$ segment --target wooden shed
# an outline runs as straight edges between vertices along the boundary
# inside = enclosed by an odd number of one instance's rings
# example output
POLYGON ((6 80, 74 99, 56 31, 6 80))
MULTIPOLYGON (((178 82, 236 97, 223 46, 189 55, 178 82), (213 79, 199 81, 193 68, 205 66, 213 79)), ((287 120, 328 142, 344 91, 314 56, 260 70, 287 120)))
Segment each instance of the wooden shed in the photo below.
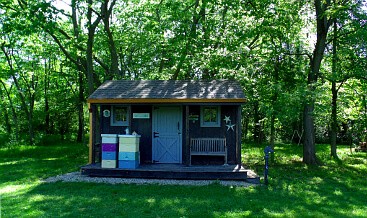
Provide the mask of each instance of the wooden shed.
POLYGON ((82 168, 82 174, 93 176, 110 176, 127 177, 212 179, 247 179, 247 171, 241 167, 241 106, 247 101, 238 80, 137 80, 131 81, 119 80, 117 81, 106 81, 87 100, 90 112, 90 152, 89 159, 90 163, 82 168), (108 137, 112 137, 116 144, 116 148, 107 153, 108 137), (130 144, 132 141, 137 143, 136 147, 130 144), (132 150, 125 146, 130 146, 132 150))

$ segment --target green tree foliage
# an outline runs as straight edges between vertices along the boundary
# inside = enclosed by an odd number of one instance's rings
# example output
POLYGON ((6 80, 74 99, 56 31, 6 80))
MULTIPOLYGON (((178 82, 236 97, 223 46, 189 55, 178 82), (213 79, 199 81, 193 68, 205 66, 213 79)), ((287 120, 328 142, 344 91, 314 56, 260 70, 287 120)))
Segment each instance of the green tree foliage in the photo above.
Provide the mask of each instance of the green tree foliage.
POLYGON ((338 143, 355 143, 364 138, 367 125, 366 116, 366 12, 362 1, 293 1, 192 0, 184 1, 173 0, 127 1, 105 0, 70 0, 64 8, 60 7, 60 1, 32 0, 0 0, 1 51, 0 56, 0 117, 0 134, 19 140, 26 134, 30 143, 43 137, 56 134, 63 138, 68 134, 74 134, 78 141, 83 141, 85 133, 85 98, 107 79, 236 79, 240 81, 248 98, 248 102, 243 108, 243 132, 245 138, 259 143, 268 142, 272 145, 277 140, 298 142, 304 140, 304 163, 317 163, 314 146, 316 142, 327 140, 333 129, 338 143), (338 107, 335 114, 330 104, 335 89, 338 95, 338 107), (334 80, 335 84, 333 93, 329 90, 334 80), (329 118, 336 114, 336 121, 329 118), (332 52, 335 47, 336 55, 332 52))

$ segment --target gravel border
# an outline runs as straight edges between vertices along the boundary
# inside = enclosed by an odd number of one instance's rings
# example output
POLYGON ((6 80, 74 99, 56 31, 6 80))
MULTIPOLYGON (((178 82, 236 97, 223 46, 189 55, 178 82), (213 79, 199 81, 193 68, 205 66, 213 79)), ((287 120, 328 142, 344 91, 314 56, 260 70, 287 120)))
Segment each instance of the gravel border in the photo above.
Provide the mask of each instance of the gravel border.
POLYGON ((57 181, 66 182, 83 182, 115 184, 128 184, 147 185, 151 184, 162 185, 184 185, 201 186, 205 186, 210 184, 217 183, 223 186, 240 187, 246 187, 255 186, 259 184, 254 184, 242 181, 236 181, 226 180, 222 181, 218 180, 180 180, 158 179, 151 179, 129 178, 124 178, 102 177, 92 177, 81 175, 81 172, 73 172, 62 175, 59 175, 55 177, 51 177, 41 181, 47 183, 59 182, 57 181))

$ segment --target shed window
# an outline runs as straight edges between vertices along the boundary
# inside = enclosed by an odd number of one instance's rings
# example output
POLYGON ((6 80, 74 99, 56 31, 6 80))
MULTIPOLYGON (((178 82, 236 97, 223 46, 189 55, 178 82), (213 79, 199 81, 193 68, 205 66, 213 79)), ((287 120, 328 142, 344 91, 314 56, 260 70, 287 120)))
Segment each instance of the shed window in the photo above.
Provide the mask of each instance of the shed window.
POLYGON ((221 118, 220 110, 220 106, 201 106, 201 120, 200 118, 201 127, 220 127, 220 116, 221 118))
POLYGON ((128 121, 129 117, 128 108, 127 106, 114 106, 112 107, 111 120, 111 126, 128 126, 128 121))

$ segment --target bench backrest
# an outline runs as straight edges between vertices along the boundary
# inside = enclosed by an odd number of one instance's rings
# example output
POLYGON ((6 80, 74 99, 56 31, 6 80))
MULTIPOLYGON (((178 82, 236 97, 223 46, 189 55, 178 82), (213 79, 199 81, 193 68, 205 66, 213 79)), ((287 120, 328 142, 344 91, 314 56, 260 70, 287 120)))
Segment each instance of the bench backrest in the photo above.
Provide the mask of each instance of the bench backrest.
POLYGON ((226 138, 191 138, 191 151, 194 152, 226 152, 226 138))

